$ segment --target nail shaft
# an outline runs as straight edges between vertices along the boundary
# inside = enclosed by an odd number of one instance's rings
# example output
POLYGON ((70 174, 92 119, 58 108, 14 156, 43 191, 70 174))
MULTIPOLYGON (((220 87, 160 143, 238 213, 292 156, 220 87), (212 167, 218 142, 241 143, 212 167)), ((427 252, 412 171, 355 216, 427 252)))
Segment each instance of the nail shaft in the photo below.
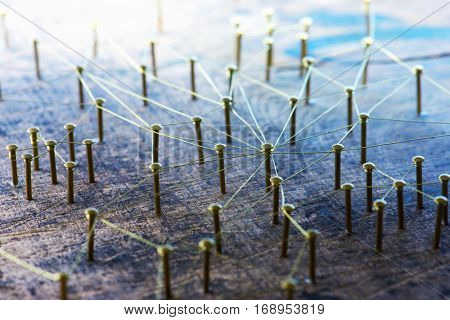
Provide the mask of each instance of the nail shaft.
POLYGON ((67 197, 69 205, 74 203, 74 172, 73 172, 76 165, 76 163, 71 161, 69 161, 64 163, 65 168, 66 166, 67 172, 67 197))
POLYGON ((94 230, 96 216, 98 215, 98 210, 93 208, 90 208, 85 210, 85 215, 88 223, 87 236, 88 250, 87 257, 87 261, 94 261, 94 246, 95 228, 94 230))
POLYGON ((365 16, 366 32, 367 36, 370 36, 371 34, 371 25, 370 8, 371 0, 364 0, 364 8, 365 16))
POLYGON ((291 97, 290 99, 291 111, 292 114, 291 119, 290 138, 290 144, 295 144, 296 125, 296 107, 295 107, 298 101, 299 100, 295 97, 291 97))
POLYGON ((11 170, 12 182, 14 186, 17 186, 18 184, 18 179, 17 160, 17 152, 18 146, 14 144, 9 144, 6 149, 9 151, 9 156, 11 164, 11 170))
POLYGON ((90 139, 86 139, 81 142, 86 146, 86 154, 88 167, 88 171, 89 183, 95 183, 94 163, 93 157, 93 153, 92 149, 93 147, 94 141, 90 139))
POLYGON ((216 144, 214 147, 217 153, 218 161, 219 172, 220 188, 222 193, 225 194, 226 192, 226 188, 225 171, 224 152, 224 148, 225 150, 226 146, 222 144, 216 144))
POLYGON ((346 88, 347 98, 347 129, 349 132, 351 128, 353 123, 353 97, 354 89, 350 87, 348 88, 346 88))
POLYGON ((273 207, 272 224, 276 226, 279 222, 280 199, 280 187, 282 180, 282 178, 278 176, 275 176, 270 179, 272 185, 273 197, 273 207))
POLYGON ((416 76, 416 88, 417 108, 417 115, 420 115, 422 110, 422 96, 421 83, 421 79, 423 71, 423 67, 421 66, 417 66, 414 68, 414 72, 416 76))
POLYGON ((307 237, 309 244, 309 276, 312 284, 316 284, 316 243, 317 237, 319 233, 316 229, 311 229, 307 231, 307 237))
POLYGON ((271 157, 273 146, 272 144, 268 143, 263 143, 261 147, 265 157, 265 180, 266 192, 270 192, 271 188, 271 180, 270 182, 271 176, 271 157))
POLYGON ((234 86, 233 82, 235 81, 235 76, 237 69, 238 68, 234 65, 230 65, 227 69, 228 81, 228 94, 233 100, 234 92, 234 86))
POLYGON ((154 186, 154 203, 156 216, 161 216, 161 212, 160 193, 160 172, 163 166, 159 163, 151 163, 150 168, 153 173, 153 177, 154 183, 153 188, 154 186))
POLYGON ((159 133, 162 128, 163 127, 159 124, 155 124, 151 126, 152 132, 152 159, 153 163, 158 163, 159 161, 159 137, 160 137, 159 133))
POLYGON ((271 38, 267 38, 265 39, 266 51, 266 61, 265 76, 265 80, 266 82, 270 81, 271 70, 273 59, 273 39, 271 38))
POLYGON ((417 200, 417 207, 418 209, 422 209, 424 208, 423 201, 423 175, 422 171, 423 162, 425 158, 421 156, 414 156, 412 160, 416 168, 416 186, 417 192, 416 190, 417 200))
POLYGON ((303 59, 307 56, 308 52, 308 39, 309 37, 307 33, 301 33, 300 36, 300 69, 299 67, 300 76, 304 76, 305 71, 305 67, 303 63, 302 64, 303 59))
POLYGON ((448 202, 447 198, 442 196, 437 196, 434 200, 436 204, 436 217, 435 230, 433 240, 433 249, 439 249, 440 244, 442 220, 442 216, 444 209, 445 206, 448 202))
POLYGON ((169 245, 165 245, 165 246, 158 247, 157 251, 161 258, 162 265, 164 277, 165 295, 165 299, 168 300, 172 298, 171 283, 171 276, 169 260, 169 254, 173 251, 173 247, 169 245))
POLYGON ((64 273, 59 273, 57 277, 57 281, 59 282, 60 294, 60 300, 67 300, 68 298, 67 291, 68 275, 64 273))
POLYGON ((84 107, 84 91, 83 84, 81 80, 83 77, 83 68, 80 66, 78 66, 77 69, 77 77, 79 96, 79 105, 82 110, 84 107))
MULTIPOLYGON (((439 179, 441 183, 441 194, 442 196, 447 198, 448 200, 448 186, 450 178, 450 175, 448 174, 441 174, 439 177, 439 179)), ((444 206, 444 210, 442 215, 443 223, 444 225, 448 225, 448 202, 446 202, 444 206)))
POLYGON ((281 258, 286 258, 288 255, 288 248, 290 221, 289 217, 292 212, 295 208, 292 204, 286 204, 282 206, 282 211, 284 216, 283 221, 283 226, 281 244, 281 258))
POLYGON ((38 42, 35 38, 33 41, 33 49, 35 65, 35 70, 36 76, 38 80, 41 80, 41 74, 39 58, 38 43, 38 42))
POLYGON ((295 288, 298 284, 298 283, 299 282, 292 278, 289 278, 282 281, 281 284, 282 289, 285 291, 286 300, 293 300, 294 296, 295 288))
POLYGON ((93 26, 92 32, 93 30, 93 41, 92 54, 93 58, 96 58, 98 55, 98 29, 97 31, 98 26, 99 25, 95 24, 93 26))
POLYGON ((243 33, 238 30, 236 33, 236 48, 235 55, 236 65, 239 69, 241 62, 241 55, 242 41, 242 37, 243 33))
POLYGON ((155 45, 156 47, 156 42, 154 41, 150 41, 150 52, 151 58, 152 72, 154 77, 157 77, 157 72, 156 55, 156 50, 155 45))
POLYGON ((397 196, 397 202, 398 222, 398 227, 401 231, 405 228, 404 223, 404 187, 406 184, 406 182, 402 180, 397 180, 393 182, 393 186, 395 187, 397 196))
POLYGON ((372 212, 373 200, 373 181, 372 183, 373 177, 373 170, 376 166, 374 164, 369 162, 364 164, 363 167, 366 173, 366 208, 367 212, 372 212))
POLYGON ((341 152, 344 148, 345 147, 341 144, 334 144, 332 147, 332 149, 335 154, 335 190, 339 190, 341 185, 341 152))
POLYGON ((22 158, 24 160, 25 166, 25 175, 26 193, 26 197, 28 201, 32 200, 32 180, 31 165, 31 161, 33 157, 31 154, 24 154, 23 153, 22 158))
POLYGON ((311 17, 305 17, 301 19, 300 22, 301 29, 304 33, 309 34, 311 26, 312 26, 313 21, 311 17))
POLYGON ((57 177, 56 163, 55 148, 57 142, 53 140, 48 140, 44 143, 47 147, 49 156, 51 179, 52 184, 54 185, 58 184, 57 177))
POLYGON ((69 149, 70 161, 74 162, 76 161, 75 152, 75 146, 74 131, 76 127, 76 125, 72 123, 68 123, 63 127, 67 130, 67 134, 69 149))
POLYGON ((209 292, 210 282, 210 265, 211 253, 211 249, 214 244, 214 240, 212 239, 206 238, 208 239, 204 239, 199 242, 199 247, 200 251, 202 251, 204 256, 203 273, 203 286, 204 292, 205 294, 209 292))
MULTIPOLYGON (((312 74, 310 73, 306 83, 305 93, 304 102, 305 105, 309 105, 310 101, 311 85, 311 80, 312 74)), ((302 62, 307 73, 308 71, 309 73, 310 68, 313 68, 314 59, 310 57, 305 57, 302 62)))
POLYGON ((146 71, 146 67, 145 65, 141 65, 141 78, 142 86, 143 106, 148 106, 148 102, 147 97, 148 99, 147 90, 147 86, 146 71))
POLYGON ((347 234, 350 235, 352 234, 352 201, 351 194, 352 190, 354 187, 354 185, 350 183, 346 183, 341 186, 342 191, 343 190, 344 190, 345 196, 345 204, 346 220, 346 224, 347 234))
POLYGON ((97 98, 99 99, 96 99, 97 111, 97 119, 98 133, 99 143, 102 143, 103 141, 103 109, 105 101, 105 100, 101 98, 97 98))
POLYGON ((29 127, 28 132, 30 136, 30 142, 32 147, 33 161, 34 165, 34 169, 35 171, 39 171, 39 155, 38 138, 39 128, 30 128, 29 127))
POLYGON ((213 217, 214 231, 215 239, 216 253, 221 254, 222 252, 222 239, 220 223, 220 213, 222 209, 222 206, 218 204, 212 204, 208 209, 212 215, 213 217))
POLYGON ((377 213, 376 224, 376 252, 381 254, 382 250, 382 243, 383 229, 384 209, 386 202, 383 200, 376 200, 374 203, 374 209, 375 209, 377 213))
POLYGON ((195 67, 196 59, 194 58, 190 58, 189 61, 190 71, 191 89, 192 92, 191 97, 192 100, 196 100, 197 99, 196 94, 196 86, 195 71, 195 67))
POLYGON ((192 118, 195 128, 196 137, 199 162, 199 164, 204 164, 204 155, 203 146, 202 133, 201 126, 202 118, 200 117, 194 117, 192 118))
POLYGON ((364 86, 367 85, 368 79, 368 73, 369 61, 369 57, 370 57, 368 53, 371 45, 372 45, 373 41, 374 40, 370 37, 368 36, 363 39, 364 53, 366 56, 365 58, 367 59, 363 71, 362 79, 362 83, 364 86))
POLYGON ((367 124, 369 116, 368 114, 364 113, 360 113, 359 118, 360 118, 361 134, 361 144, 360 142, 361 150, 361 160, 360 158, 361 163, 366 163, 367 161, 367 124))
POLYGON ((232 101, 231 97, 225 97, 222 99, 224 110, 225 125, 226 133, 226 140, 228 144, 231 144, 232 142, 231 121, 230 114, 232 106, 232 101))

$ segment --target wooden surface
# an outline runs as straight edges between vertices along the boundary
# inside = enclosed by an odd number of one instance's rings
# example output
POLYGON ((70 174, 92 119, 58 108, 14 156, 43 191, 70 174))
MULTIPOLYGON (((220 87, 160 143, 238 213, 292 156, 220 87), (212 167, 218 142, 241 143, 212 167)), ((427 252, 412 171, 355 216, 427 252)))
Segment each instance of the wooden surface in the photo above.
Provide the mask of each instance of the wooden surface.
MULTIPOLYGON (((211 294, 204 295, 202 289, 202 258, 196 246, 203 237, 213 237, 213 223, 207 209, 211 203, 226 203, 263 161, 263 156, 250 156, 255 150, 235 140, 226 153, 227 194, 220 195, 214 151, 206 149, 207 163, 172 167, 198 159, 196 147, 176 140, 162 137, 160 156, 163 167, 171 169, 161 174, 162 218, 155 217, 150 170, 148 166, 151 162, 151 134, 105 112, 105 143, 93 146, 97 184, 88 184, 84 146, 76 145, 78 166, 75 171, 75 204, 67 205, 65 170, 61 159, 57 159, 59 185, 51 186, 47 154, 41 157, 41 171, 33 173, 33 201, 24 199, 24 164, 19 160, 19 187, 12 187, 7 151, 0 163, 0 240, 2 249, 35 266, 53 273, 63 271, 70 274, 69 299, 154 299, 163 296, 157 251, 98 220, 95 229, 95 261, 87 263, 85 248, 87 224, 83 210, 93 206, 110 222, 158 245, 168 243, 176 248, 171 256, 172 283, 175 299, 283 299, 280 282, 291 274, 300 281, 294 298, 303 299, 443 299, 449 297, 449 248, 448 226, 442 228, 441 249, 432 250, 436 209, 432 200, 425 198, 425 209, 417 211, 415 191, 405 189, 405 231, 398 230, 395 191, 387 197, 382 254, 375 254, 375 214, 365 212, 365 175, 359 160, 359 150, 342 152, 342 182, 353 182, 353 237, 345 234, 344 193, 334 190, 334 159, 333 154, 286 182, 283 189, 286 202, 297 206, 292 217, 305 229, 318 228, 317 285, 308 282, 308 255, 304 237, 291 225, 288 259, 280 259, 281 225, 271 226, 271 196, 264 193, 264 170, 260 170, 236 196, 221 215, 224 255, 212 257, 211 294)), ((0 147, 15 142, 21 147, 29 147, 27 128, 37 125, 45 139, 59 139, 65 136, 64 123, 77 123, 75 139, 96 138, 96 110, 89 105, 80 111, 75 73, 45 50, 41 50, 43 81, 37 81, 34 76, 30 35, 37 30, 10 12, 9 28, 11 47, 3 50, 1 78, 4 101, 0 103, 0 147)), ((166 28, 163 39, 184 53, 196 55, 223 95, 226 91, 225 66, 233 61, 231 15, 243 15, 245 29, 264 30, 261 11, 267 4, 263 2, 197 1, 190 6, 172 1, 167 6, 166 28)), ((313 16, 311 55, 323 61, 316 68, 333 77, 355 64, 337 80, 351 86, 359 69, 362 52, 359 41, 364 34, 363 18, 357 1, 346 9, 320 1, 313 4, 286 3, 275 8, 277 25, 291 25, 307 14, 313 16), (323 58, 354 47, 354 52, 328 59, 323 58)), ((53 13, 33 13, 19 1, 10 4, 89 59, 86 71, 140 94, 140 76, 100 35, 99 56, 92 60, 89 24, 79 24, 80 35, 74 29, 76 19, 68 17, 58 30, 57 3, 53 13)), ((441 195, 437 175, 450 172, 450 138, 444 137, 368 149, 368 160, 395 179, 401 179, 411 166, 414 155, 424 155, 424 192, 432 196, 441 195)), ((392 41, 386 48, 407 59, 408 65, 423 64, 428 75, 449 89, 449 58, 434 56, 448 53, 449 43, 440 36, 450 9, 444 8, 416 28, 392 41)), ((404 88, 374 111, 373 117, 408 120, 449 122, 448 95, 424 80, 424 117, 415 115, 415 82, 413 78, 404 88)), ((0 299, 58 299, 58 285, 0 257, 0 299)), ((361 112, 366 112, 412 74, 379 52, 372 56, 369 71, 369 85, 357 92, 356 99, 361 112)), ((275 143, 288 117, 289 99, 240 78, 243 86, 268 142, 275 143)), ((280 148, 274 159, 280 176, 289 177, 320 157, 345 134, 345 129, 280 148)), ((294 30, 275 35, 275 64, 270 85, 290 95, 297 95, 303 82, 296 69, 298 46, 294 30)), ((224 131, 223 110, 217 105, 203 100, 191 101, 190 95, 149 81, 150 98, 192 116, 203 115, 204 123, 224 131)), ((450 133, 449 125, 369 120, 368 146, 450 133)), ((153 106, 143 107, 140 100, 110 89, 149 124, 161 123, 165 134, 195 140, 193 124, 188 119, 153 106)), ((406 9, 379 2, 377 26, 380 46, 392 39, 391 29, 401 32, 439 6, 436 0, 428 10, 414 0, 415 15, 406 9)), ((311 87, 315 95, 310 106, 298 105, 297 128, 302 128, 345 96, 343 89, 322 79, 313 74, 311 87)), ((138 29, 130 11, 125 8, 123 21, 130 21, 129 31, 111 25, 111 17, 105 17, 105 30, 139 63, 149 64, 147 47, 148 31, 138 29)), ((189 89, 189 65, 161 44, 158 48, 159 77, 189 89)), ((262 82, 264 74, 262 36, 244 38, 243 66, 253 61, 245 74, 262 82)), ((347 125, 345 102, 304 131, 298 138, 308 137, 347 125)), ((40 31, 38 38, 73 64, 83 64, 87 61, 40 31)), ((91 80, 86 79, 96 97, 105 97, 107 108, 133 121, 139 121, 91 80)), ((233 136, 258 148, 261 144, 247 127, 232 115, 233 136)), ((374 199, 381 198, 391 187, 393 181, 374 172, 374 199)), ((225 135, 203 125, 205 146, 211 148, 216 143, 225 143, 225 135)), ((218 96, 204 78, 196 74, 199 94, 218 101, 218 96)), ((248 123, 254 123, 241 94, 237 90, 235 109, 248 123)), ((360 131, 359 126, 342 142, 348 149, 359 148, 360 131)), ((67 143, 57 148, 63 159, 68 160, 67 143)), ((97 13, 94 6, 81 19, 82 23, 97 13)), ((414 168, 404 179, 409 183, 415 183, 414 168)), ((289 126, 281 140, 288 139, 289 126)))

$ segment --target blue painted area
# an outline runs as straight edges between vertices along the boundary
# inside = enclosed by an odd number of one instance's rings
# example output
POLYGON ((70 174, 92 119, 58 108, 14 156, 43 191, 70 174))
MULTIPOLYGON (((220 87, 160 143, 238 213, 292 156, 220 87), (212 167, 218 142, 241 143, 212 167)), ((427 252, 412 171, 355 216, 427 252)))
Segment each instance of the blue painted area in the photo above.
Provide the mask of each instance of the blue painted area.
MULTIPOLYGON (((331 27, 347 27, 352 31, 339 35, 325 36, 312 39, 309 44, 309 51, 313 54, 315 50, 339 44, 356 43, 360 42, 365 35, 365 20, 363 15, 359 14, 337 14, 326 10, 324 11, 314 11, 309 13, 316 25, 331 27)), ((417 26, 406 32, 405 31, 409 26, 404 24, 401 20, 389 16, 381 15, 376 15, 375 19, 376 23, 375 39, 382 41, 387 41, 399 36, 398 39, 404 40, 439 39, 450 40, 450 28, 446 27, 417 26)), ((284 52, 288 55, 295 56, 299 56, 299 47, 296 45, 284 52)))
MULTIPOLYGON (((320 25, 329 27, 330 26, 344 27, 345 26, 359 26, 363 27, 365 19, 362 14, 338 13, 332 11, 324 10, 316 10, 308 13, 308 16, 312 17, 314 22, 320 25)), ((389 16, 383 15, 376 15, 376 21, 379 23, 399 23, 398 19, 389 16)))

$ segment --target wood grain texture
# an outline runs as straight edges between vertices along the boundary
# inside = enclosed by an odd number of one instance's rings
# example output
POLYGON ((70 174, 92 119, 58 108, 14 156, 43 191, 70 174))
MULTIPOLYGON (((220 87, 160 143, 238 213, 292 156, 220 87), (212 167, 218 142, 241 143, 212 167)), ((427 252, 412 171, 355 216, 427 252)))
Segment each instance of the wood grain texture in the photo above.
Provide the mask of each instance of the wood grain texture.
MULTIPOLYGON (((365 212, 365 175, 359 160, 359 150, 342 152, 342 181, 356 185, 352 193, 353 237, 346 236, 344 194, 341 190, 334 191, 334 155, 328 157, 283 184, 285 201, 296 206, 293 217, 304 229, 315 228, 320 231, 317 247, 317 285, 309 285, 307 247, 303 236, 291 225, 288 258, 280 259, 281 225, 271 226, 272 197, 264 192, 264 167, 240 192, 221 215, 224 254, 211 256, 211 293, 204 295, 202 284, 202 259, 197 246, 202 237, 213 237, 213 221, 206 208, 213 203, 224 204, 264 160, 263 156, 251 156, 256 151, 236 140, 226 150, 227 195, 220 194, 215 154, 211 149, 215 143, 225 143, 225 136, 210 127, 225 131, 222 107, 215 105, 149 80, 148 87, 149 97, 191 116, 202 116, 206 160, 205 165, 191 164, 176 169, 171 166, 197 160, 197 147, 161 136, 159 157, 165 171, 161 173, 161 195, 162 215, 159 219, 154 213, 152 177, 148 166, 151 162, 151 134, 104 112, 105 142, 93 146, 96 182, 89 185, 84 145, 76 145, 75 204, 68 205, 66 199, 66 173, 62 162, 57 157, 58 185, 51 185, 48 155, 41 156, 41 170, 33 173, 33 201, 26 201, 24 193, 24 166, 19 159, 19 187, 12 187, 9 158, 5 149, 0 164, 0 236, 1 248, 33 265, 51 272, 69 272, 69 299, 153 299, 163 297, 159 257, 154 249, 98 221, 95 228, 95 262, 86 262, 86 220, 83 209, 94 207, 109 221, 156 244, 171 244, 175 249, 170 256, 174 297, 181 299, 280 299, 284 297, 279 283, 291 273, 300 281, 294 296, 299 299, 444 299, 450 296, 448 226, 443 226, 440 250, 431 249, 435 220, 435 203, 426 197, 424 210, 416 210, 414 190, 405 189, 405 230, 397 230, 395 190, 388 195, 384 221, 383 254, 375 254, 375 214, 365 212)), ((60 140, 65 134, 64 123, 76 122, 75 141, 96 137, 96 110, 88 105, 79 110, 76 74, 42 49, 41 56, 42 82, 35 81, 31 56, 31 39, 18 34, 7 54, 8 62, 0 74, 4 101, 0 103, 0 147, 15 142, 21 147, 29 147, 27 127, 38 126, 44 139, 60 140)), ((190 11, 201 18, 187 22, 189 32, 172 27, 165 36, 180 52, 195 53, 223 95, 228 85, 224 67, 232 61, 232 32, 228 21, 232 13, 243 15, 250 24, 262 25, 261 9, 265 3, 253 2, 233 6, 227 1, 220 1, 227 9, 225 16, 219 5, 197 1, 190 11)), ((424 155, 424 192, 433 196, 441 195, 437 175, 450 172, 450 138, 444 137, 368 149, 368 160, 396 179, 402 178, 411 166, 414 155, 424 155)), ((450 122, 447 95, 424 80, 422 106, 427 115, 418 118, 415 113, 415 83, 413 78, 404 88, 374 111, 372 117, 409 120, 450 122)), ((0 257, 0 299, 57 299, 58 284, 42 278, 0 257)), ((275 142, 289 117, 289 99, 240 78, 241 82, 268 143, 275 142)), ((403 82, 410 74, 378 52, 373 55, 369 68, 369 85, 355 93, 360 112, 365 112, 403 82)), ((345 129, 282 147, 274 158, 279 176, 289 177, 317 159, 343 136, 345 129)), ((298 95, 302 82, 296 65, 298 58, 291 53, 299 47, 293 30, 275 36, 275 67, 269 84, 290 95, 298 95)), ((367 144, 371 146, 391 142, 450 133, 450 125, 383 121, 369 119, 367 144)), ((140 94, 140 75, 99 37, 99 57, 86 66, 85 72, 96 75, 140 94)), ((110 89, 149 124, 161 123, 165 134, 195 140, 194 125, 190 120, 152 105, 143 108, 141 100, 110 89)), ((302 128, 346 95, 341 88, 312 75, 312 105, 297 108, 297 129, 302 128)), ((357 48, 354 52, 323 61, 316 68, 333 77, 356 65, 338 77, 339 82, 351 86, 358 71, 362 52, 358 39, 343 45, 357 48)), ((158 76, 186 88, 190 88, 189 65, 168 50, 158 47, 158 76)), ((401 37, 387 47, 402 57, 445 52, 449 47, 435 38, 401 37)), ((338 107, 301 133, 298 140, 346 126, 346 104, 344 100, 338 107)), ((265 56, 255 55, 263 48, 260 35, 244 40, 243 66, 255 59, 245 74, 263 81, 265 56)), ((329 26, 319 18, 312 28, 312 41, 323 42, 327 34, 338 36, 362 31, 362 24, 329 26)), ((425 73, 449 89, 449 58, 409 61, 411 66, 419 62, 425 66, 425 73)), ((136 61, 150 62, 144 38, 111 33, 136 61)), ((288 2, 275 7, 279 26, 296 23, 309 7, 288 2)), ((86 78, 95 96, 106 98, 105 107, 135 122, 139 121, 92 81, 86 78)), ((245 124, 232 114, 232 135, 259 149, 261 144, 245 124)), ((382 198, 393 182, 374 171, 374 199, 382 198)), ((238 89, 235 94, 235 111, 253 126, 252 117, 238 89)), ((218 96, 204 78, 197 72, 196 85, 200 94, 218 101, 218 96)), ((331 42, 327 47, 315 47, 310 53, 318 59, 342 50, 342 44, 331 42)), ((360 130, 359 126, 342 142, 348 150, 359 148, 360 130)), ((56 48, 70 61, 77 65, 84 60, 47 38, 48 46, 56 48)), ((379 29, 406 27, 412 23, 380 19, 379 29)), ((57 150, 65 160, 69 159, 68 144, 62 144, 57 150)), ((89 56, 89 40, 78 42, 84 55, 89 56)), ((54 20, 45 25, 50 32, 57 32, 54 20)), ((415 183, 413 170, 403 180, 415 183)), ((330 15, 341 16, 342 12, 332 7, 330 15)), ((289 139, 289 126, 280 141, 289 139)), ((380 14, 390 15, 382 4, 380 14)))

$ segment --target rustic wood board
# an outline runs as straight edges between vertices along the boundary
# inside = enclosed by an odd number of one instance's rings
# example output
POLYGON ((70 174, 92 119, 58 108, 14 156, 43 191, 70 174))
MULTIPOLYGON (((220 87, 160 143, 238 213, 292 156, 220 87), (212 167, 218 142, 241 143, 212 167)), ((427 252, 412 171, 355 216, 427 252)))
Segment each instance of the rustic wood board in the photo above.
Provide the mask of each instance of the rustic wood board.
MULTIPOLYGON (((425 210, 416 210, 414 191, 405 191, 406 230, 398 231, 394 191, 387 198, 383 255, 374 254, 375 214, 365 212, 365 175, 359 163, 359 151, 343 152, 342 182, 354 183, 353 202, 354 236, 345 235, 344 198, 342 191, 333 191, 334 160, 332 155, 293 178, 284 187, 286 201, 298 207, 292 216, 305 228, 319 229, 317 285, 309 285, 307 252, 304 238, 291 226, 288 259, 279 259, 281 225, 271 226, 271 196, 265 196, 263 169, 245 186, 222 215, 224 255, 212 257, 212 292, 204 296, 201 284, 202 261, 196 245, 201 238, 213 236, 212 220, 206 209, 213 203, 225 203, 256 169, 263 160, 262 156, 232 157, 238 154, 255 152, 236 141, 227 150, 227 195, 220 195, 213 151, 205 150, 209 161, 202 166, 195 164, 170 169, 162 175, 162 218, 155 217, 149 166, 151 162, 151 138, 148 133, 105 113, 105 143, 94 147, 97 184, 88 184, 84 149, 77 145, 78 166, 75 172, 76 203, 67 206, 65 168, 58 162, 58 186, 51 186, 47 156, 41 158, 41 171, 33 173, 33 201, 25 200, 23 163, 19 161, 20 186, 12 187, 6 150, 0 165, 1 248, 27 262, 50 272, 64 271, 70 273, 69 294, 70 299, 154 299, 162 296, 159 260, 155 250, 101 223, 96 224, 95 262, 85 262, 86 223, 83 209, 94 206, 111 222, 156 244, 170 243, 176 249, 171 257, 173 291, 177 299, 278 299, 284 297, 279 283, 291 273, 301 282, 294 296, 299 299, 443 299, 450 295, 448 226, 443 227, 440 250, 431 250, 435 219, 435 204, 425 197, 425 210)), ((0 103, 0 146, 12 143, 27 147, 30 142, 25 129, 37 125, 46 139, 64 137, 64 123, 77 122, 76 141, 97 136, 95 110, 87 106, 82 110, 77 106, 76 75, 56 58, 41 50, 43 81, 36 81, 33 71, 30 30, 36 30, 16 16, 10 27, 11 48, 4 50, 1 77, 4 101, 0 103)), ((232 29, 228 20, 235 14, 243 15, 246 26, 263 26, 261 11, 268 3, 255 1, 199 1, 184 4, 179 1, 168 2, 165 39, 185 53, 196 55, 223 94, 226 90, 225 66, 232 61, 232 29)), ((304 14, 313 16, 311 54, 318 58, 331 55, 353 45, 357 51, 325 60, 317 68, 333 77, 361 59, 359 40, 365 33, 360 8, 352 1, 343 1, 338 5, 323 1, 299 4, 291 0, 275 6, 279 26, 295 24, 304 14)), ((441 194, 437 176, 450 171, 450 139, 445 137, 368 149, 368 159, 391 176, 401 179, 411 166, 411 158, 419 154, 426 157, 424 169, 425 193, 435 196, 441 194)), ((389 44, 388 48, 413 65, 424 64, 426 73, 450 89, 448 43, 441 33, 448 30, 449 8, 440 11, 413 30, 389 44)), ((55 12, 33 14, 21 0, 9 4, 84 55, 90 57, 89 23, 101 4, 91 4, 86 15, 83 6, 71 5, 63 10, 55 1, 48 1, 55 12), (64 21, 56 17, 65 10, 78 10, 64 21)), ((449 122, 448 95, 424 81, 424 116, 418 118, 415 113, 415 79, 377 109, 373 115, 382 118, 449 122)), ((0 299, 58 299, 58 285, 0 257, 0 299)), ((145 21, 144 4, 138 2, 124 9, 122 20, 130 23, 120 27, 113 25, 117 8, 104 18, 105 28, 135 60, 148 64, 147 41, 149 31, 134 20, 145 21)), ((367 111, 402 82, 409 73, 380 53, 375 53, 370 63, 368 87, 357 91, 357 101, 361 112, 367 111)), ((242 79, 242 83, 268 141, 275 142, 288 117, 289 104, 286 98, 242 79)), ((298 94, 302 81, 296 69, 298 45, 293 31, 275 35, 275 64, 270 85, 292 95, 298 94)), ((410 11, 386 1, 377 3, 377 30, 381 45, 438 7, 438 1, 428 1, 429 8, 413 0, 410 11)), ((221 107, 203 100, 192 101, 187 95, 150 81, 149 88, 151 98, 190 115, 204 115, 204 122, 224 131, 223 114, 221 107)), ((281 177, 288 177, 323 155, 297 153, 328 151, 346 132, 337 131, 281 149, 288 154, 274 156, 281 177)), ((449 133, 449 125, 370 120, 368 145, 449 133)), ((98 57, 85 70, 123 87, 123 82, 140 93, 140 75, 100 38, 98 57), (93 64, 101 66, 111 74, 106 74, 93 64)), ((162 123, 166 134, 195 140, 193 126, 187 119, 150 105, 146 109, 139 100, 114 90, 112 91, 149 123, 162 123)), ((345 96, 341 88, 329 83, 318 90, 325 81, 313 75, 312 90, 317 90, 310 106, 300 106, 296 115, 299 128, 307 124, 345 96)), ((188 65, 170 51, 162 49, 158 53, 161 78, 189 89, 188 65)), ((196 160, 197 152, 195 146, 162 137, 160 154, 164 168, 196 160)), ((243 64, 256 60, 246 73, 262 81, 264 73, 261 36, 255 36, 244 41, 243 64)), ((345 102, 303 132, 301 138, 346 126, 345 102)), ((87 62, 68 49, 40 32, 43 41, 75 65, 87 62)), ((260 143, 246 126, 233 116, 233 135, 258 148, 260 143)), ((107 108, 131 120, 137 120, 91 81, 94 95, 107 98, 107 108)), ((390 180, 375 172, 375 199, 384 195, 392 185, 390 180)), ((203 126, 206 147, 225 142, 225 137, 213 129, 203 126)), ((217 100, 217 95, 203 78, 197 74, 198 92, 207 97, 217 100)), ((240 94, 236 93, 236 111, 251 124, 252 118, 240 94)), ((343 142, 346 148, 358 148, 360 131, 358 126, 343 142)), ((341 83, 352 84, 359 68, 359 64, 338 78, 341 83)), ((64 159, 68 158, 67 145, 62 144, 59 150, 64 159)), ((412 171, 404 180, 414 182, 412 171)))

